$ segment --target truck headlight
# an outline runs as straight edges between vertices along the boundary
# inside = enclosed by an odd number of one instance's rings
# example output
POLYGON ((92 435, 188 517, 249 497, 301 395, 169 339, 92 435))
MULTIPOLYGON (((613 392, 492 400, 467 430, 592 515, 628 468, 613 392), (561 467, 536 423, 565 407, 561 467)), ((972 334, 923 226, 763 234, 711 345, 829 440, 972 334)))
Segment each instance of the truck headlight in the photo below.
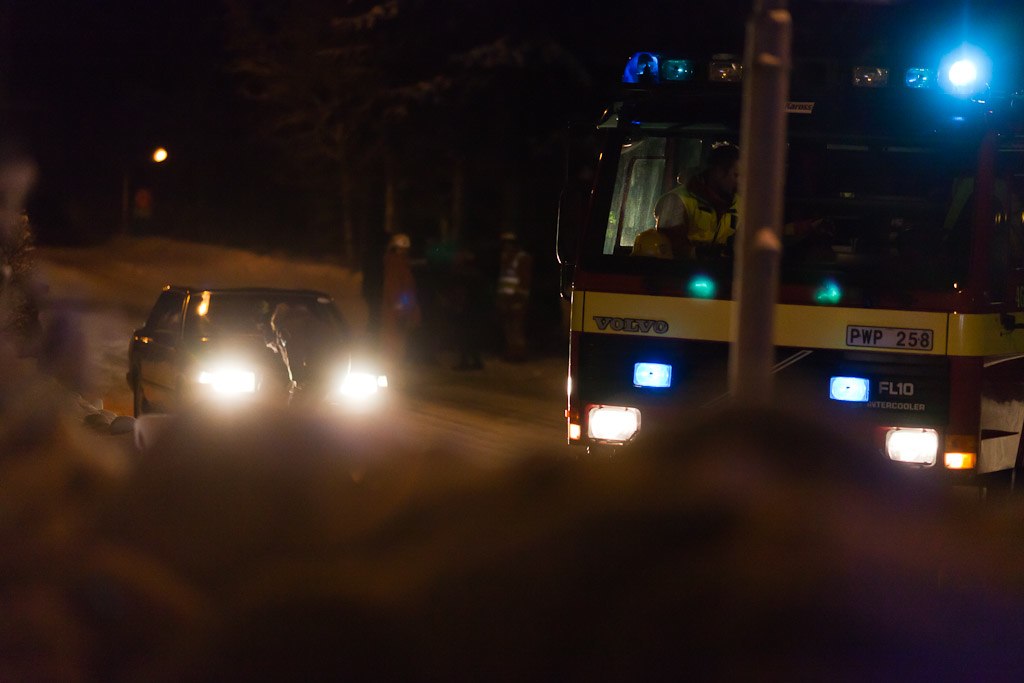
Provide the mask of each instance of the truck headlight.
POLYGON ((211 388, 214 393, 227 396, 250 394, 254 393, 256 389, 256 375, 253 371, 241 368, 226 366, 216 366, 199 372, 198 382, 211 388))
POLYGON ((632 407, 597 405, 590 408, 588 414, 588 436, 592 439, 610 442, 624 443, 633 438, 640 428, 640 411, 632 407))
POLYGON ((936 430, 928 429, 894 428, 887 431, 885 443, 887 455, 894 461, 926 465, 935 465, 938 447, 938 435, 936 430))

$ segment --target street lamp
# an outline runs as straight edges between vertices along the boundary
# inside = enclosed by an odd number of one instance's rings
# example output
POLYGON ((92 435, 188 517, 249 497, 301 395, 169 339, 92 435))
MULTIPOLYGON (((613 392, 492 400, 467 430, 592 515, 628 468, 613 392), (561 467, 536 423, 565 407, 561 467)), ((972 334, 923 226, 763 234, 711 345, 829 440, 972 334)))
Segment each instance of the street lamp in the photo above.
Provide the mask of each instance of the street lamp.
MULTIPOLYGON (((132 179, 133 171, 136 170, 135 164, 129 162, 124 169, 122 189, 122 208, 121 224, 122 234, 129 234, 130 230, 133 208, 140 208, 136 199, 133 195, 132 179)), ((148 158, 154 163, 160 164, 165 162, 169 156, 167 149, 161 146, 154 149, 148 158)), ((148 208, 148 204, 151 200, 151 194, 148 190, 145 199, 148 208)))

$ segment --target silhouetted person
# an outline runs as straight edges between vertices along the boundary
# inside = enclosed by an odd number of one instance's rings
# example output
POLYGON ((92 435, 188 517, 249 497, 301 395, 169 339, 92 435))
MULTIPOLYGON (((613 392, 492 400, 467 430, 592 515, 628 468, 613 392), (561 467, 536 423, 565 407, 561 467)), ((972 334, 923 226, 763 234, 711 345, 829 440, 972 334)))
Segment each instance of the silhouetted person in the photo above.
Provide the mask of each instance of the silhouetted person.
POLYGON ((483 363, 481 349, 486 310, 487 288, 477 255, 469 249, 462 249, 455 253, 452 265, 451 301, 453 316, 453 330, 458 353, 458 357, 455 366, 455 370, 478 370, 483 368, 483 363))
POLYGON ((361 292, 367 308, 367 318, 366 337, 374 343, 379 340, 384 276, 384 259, 390 235, 382 230, 372 230, 367 234, 363 249, 361 269, 362 273, 361 292))
POLYGON ((384 257, 384 275, 382 293, 381 322, 381 342, 383 351, 393 369, 399 366, 406 360, 408 338, 413 329, 420 325, 422 316, 414 278, 409 258, 411 242, 407 235, 399 233, 391 237, 387 251, 384 257))
POLYGON ((507 232, 501 235, 502 247, 501 251, 496 296, 496 308, 503 333, 505 359, 514 362, 524 361, 527 356, 526 324, 532 277, 532 256, 523 249, 515 233, 507 232))

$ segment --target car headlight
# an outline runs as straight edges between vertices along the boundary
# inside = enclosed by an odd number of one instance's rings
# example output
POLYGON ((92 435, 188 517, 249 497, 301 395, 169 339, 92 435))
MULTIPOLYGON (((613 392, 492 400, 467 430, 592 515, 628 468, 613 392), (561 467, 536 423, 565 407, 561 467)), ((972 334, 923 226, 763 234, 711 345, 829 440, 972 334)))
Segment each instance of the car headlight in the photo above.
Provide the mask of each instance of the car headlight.
POLYGON ((336 393, 346 398, 356 400, 365 399, 373 396, 388 386, 387 376, 361 371, 350 371, 344 374, 336 393))
POLYGON ((209 386, 214 393, 226 396, 231 396, 247 394, 253 394, 256 390, 256 373, 248 369, 226 366, 220 366, 200 371, 197 379, 200 384, 209 386))

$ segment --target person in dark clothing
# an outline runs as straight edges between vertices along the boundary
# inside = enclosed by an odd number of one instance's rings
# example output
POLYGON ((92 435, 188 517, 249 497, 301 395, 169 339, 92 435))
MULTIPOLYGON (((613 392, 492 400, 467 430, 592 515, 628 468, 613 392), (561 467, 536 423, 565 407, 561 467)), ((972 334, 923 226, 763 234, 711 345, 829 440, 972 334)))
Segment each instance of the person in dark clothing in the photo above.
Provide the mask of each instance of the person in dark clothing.
POLYGON ((381 320, 381 306, 383 293, 384 273, 384 256, 391 236, 383 230, 372 230, 367 234, 363 250, 361 267, 362 275, 361 292, 367 307, 366 337, 373 342, 379 339, 381 320))
POLYGON ((458 352, 458 358, 454 370, 478 370, 483 368, 481 351, 482 341, 482 324, 486 317, 486 294, 483 274, 476 253, 464 248, 455 254, 452 266, 452 286, 451 303, 453 311, 453 322, 458 352))
POLYGON ((502 245, 496 301, 496 307, 501 323, 504 336, 504 351, 505 359, 511 362, 523 362, 527 356, 526 317, 529 300, 532 274, 532 256, 521 247, 516 234, 509 232, 501 234, 502 245))
POLYGON ((410 335, 422 323, 422 315, 414 276, 411 267, 409 253, 411 242, 407 234, 397 233, 391 237, 384 259, 384 273, 382 293, 380 340, 382 350, 390 365, 389 372, 393 373, 403 364, 407 357, 408 342, 410 335))

